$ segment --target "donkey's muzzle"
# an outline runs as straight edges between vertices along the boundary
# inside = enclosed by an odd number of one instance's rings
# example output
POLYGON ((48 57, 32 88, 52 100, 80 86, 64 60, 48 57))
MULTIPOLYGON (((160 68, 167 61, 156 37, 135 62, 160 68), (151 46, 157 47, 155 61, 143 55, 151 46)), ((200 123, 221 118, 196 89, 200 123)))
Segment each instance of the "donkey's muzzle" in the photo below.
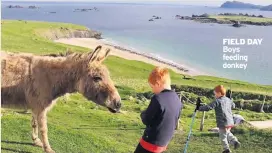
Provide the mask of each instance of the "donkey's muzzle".
POLYGON ((121 105, 121 101, 117 101, 119 102, 115 102, 115 107, 118 109, 120 109, 122 104, 121 105))
POLYGON ((117 100, 119 101, 113 101, 112 106, 113 104, 114 109, 109 107, 108 108, 109 111, 113 113, 118 113, 120 110, 122 103, 121 105, 121 101, 117 100))

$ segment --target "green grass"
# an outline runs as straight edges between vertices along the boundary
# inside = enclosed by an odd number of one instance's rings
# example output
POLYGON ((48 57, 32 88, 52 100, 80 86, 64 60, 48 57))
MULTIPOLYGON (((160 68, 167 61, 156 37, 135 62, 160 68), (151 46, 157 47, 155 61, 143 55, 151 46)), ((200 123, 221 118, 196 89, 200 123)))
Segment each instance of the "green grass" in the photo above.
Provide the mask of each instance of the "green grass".
MULTIPOLYGON (((139 118, 139 111, 131 110, 130 108, 138 110, 147 107, 148 103, 138 104, 132 101, 124 101, 124 110, 128 112, 124 114, 111 114, 106 110, 96 106, 96 105, 85 100, 80 95, 74 94, 69 98, 68 103, 61 99, 54 108, 50 111, 48 116, 49 132, 49 140, 53 148, 59 153, 85 152, 98 153, 124 153, 133 152, 143 131, 144 127, 139 118)), ((6 149, 10 149, 20 151, 38 153, 43 151, 39 148, 31 145, 31 135, 30 114, 24 114, 14 111, 4 110, 2 118, 2 152, 9 153, 6 149)), ((214 112, 208 112, 204 130, 201 134, 198 130, 201 116, 201 113, 198 114, 194 126, 193 135, 191 138, 190 144, 188 152, 201 153, 201 152, 214 153, 221 151, 221 146, 217 134, 208 133, 207 130, 215 126, 214 112)), ((268 153, 272 147, 269 145, 272 140, 272 133, 268 131, 249 130, 245 128, 239 128, 235 133, 244 146, 234 153, 244 153, 245 150, 249 149, 249 153, 259 152, 268 153), (264 133, 261 135, 258 133, 264 133)), ((183 149, 191 120, 193 109, 192 105, 186 105, 181 117, 182 119, 181 123, 183 131, 177 131, 168 148, 168 153, 178 153, 183 149)))
MULTIPOLYGON (((143 132, 144 125, 140 122, 139 113, 148 106, 148 102, 139 103, 134 100, 124 100, 122 110, 128 112, 123 114, 111 114, 107 110, 96 105, 88 101, 78 94, 73 94, 67 99, 60 98, 57 104, 48 114, 49 136, 49 140, 53 149, 58 153, 126 153, 133 152, 143 132)), ((40 35, 44 31, 48 28, 57 29, 61 27, 80 29, 84 29, 84 27, 70 24, 39 22, 34 22, 14 21, 4 20, 2 26, 2 50, 14 52, 30 52, 36 54, 43 54, 57 52, 62 52, 69 48, 80 51, 88 51, 88 49, 79 47, 70 46, 53 42, 40 35)), ((2 153, 20 152, 42 153, 42 149, 35 147, 31 145, 31 124, 30 126, 31 115, 21 113, 16 110, 8 110, 2 110, 1 132, 2 146, 2 153)), ((142 62, 125 60, 117 57, 110 57, 104 62, 108 67, 122 97, 126 97, 133 92, 141 92, 150 90, 147 83, 147 77, 153 66, 142 62)), ((215 126, 215 113, 212 111, 207 113, 205 123, 204 132, 199 132, 198 128, 200 123, 201 113, 198 113, 197 117, 193 130, 193 135, 191 138, 188 153, 217 153, 221 151, 221 145, 217 134, 208 133, 207 130, 215 126)), ((178 74, 171 72, 172 79, 173 83, 178 84, 188 85, 208 88, 212 88, 216 85, 223 84, 227 85, 232 84, 232 88, 239 91, 243 91, 261 93, 272 93, 272 87, 247 83, 245 82, 207 76, 197 76, 190 80, 185 80, 178 74)), ((258 152, 267 153, 271 152, 272 132, 268 130, 264 131, 249 129, 246 127, 240 127, 234 131, 243 145, 241 149, 234 152, 237 153, 254 153, 258 152)), ((188 132, 194 107, 186 104, 183 110, 181 120, 182 131, 177 131, 168 148, 168 153, 178 153, 183 149, 188 132)), ((247 120, 264 120, 272 118, 272 114, 265 114, 248 111, 236 111, 234 112, 242 114, 247 120)))
POLYGON ((208 16, 211 18, 214 18, 218 20, 232 20, 241 21, 245 21, 260 22, 272 22, 272 18, 264 18, 254 17, 238 16, 230 16, 218 15, 214 16, 216 15, 212 16, 208 16))
POLYGON ((61 28, 60 27, 72 29, 86 29, 85 27, 77 25, 61 23, 36 22, 33 22, 35 21, 25 23, 24 21, 4 20, 2 20, 2 50, 14 52, 26 52, 38 54, 40 54, 62 52, 66 51, 67 48, 75 49, 80 51, 87 50, 79 47, 65 45, 61 44, 57 44, 41 36, 37 35, 37 33, 47 32, 46 31, 45 29, 49 30, 53 30, 61 28))

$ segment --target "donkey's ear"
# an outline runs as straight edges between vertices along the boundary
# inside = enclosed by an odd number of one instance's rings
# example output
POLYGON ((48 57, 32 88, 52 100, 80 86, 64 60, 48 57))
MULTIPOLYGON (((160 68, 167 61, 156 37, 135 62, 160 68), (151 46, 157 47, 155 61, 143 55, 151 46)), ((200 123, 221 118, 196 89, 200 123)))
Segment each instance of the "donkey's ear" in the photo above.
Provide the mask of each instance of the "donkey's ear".
POLYGON ((95 61, 98 62, 102 63, 100 62, 102 62, 109 56, 110 50, 108 47, 106 50, 100 51, 100 52, 97 57, 95 61))
POLYGON ((101 51, 102 47, 101 45, 100 45, 96 47, 94 51, 88 53, 87 56, 87 60, 88 62, 92 62, 95 57, 97 56, 100 51, 101 51))
POLYGON ((108 55, 109 55, 110 51, 110 49, 102 50, 101 50, 102 47, 99 48, 101 49, 97 49, 99 47, 97 47, 90 58, 89 57, 89 62, 98 62, 100 63, 105 60, 108 55))

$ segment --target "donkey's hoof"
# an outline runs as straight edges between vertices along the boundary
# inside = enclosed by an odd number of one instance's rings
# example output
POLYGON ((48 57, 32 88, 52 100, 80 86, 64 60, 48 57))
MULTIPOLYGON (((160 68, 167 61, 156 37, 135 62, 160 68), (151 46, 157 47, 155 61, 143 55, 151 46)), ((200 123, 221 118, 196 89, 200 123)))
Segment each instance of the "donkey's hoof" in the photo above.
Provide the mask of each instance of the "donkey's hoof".
POLYGON ((50 148, 46 148, 45 151, 47 153, 55 153, 55 151, 50 148))
POLYGON ((43 144, 40 139, 36 139, 34 142, 33 146, 34 144, 34 146, 43 147, 43 144))

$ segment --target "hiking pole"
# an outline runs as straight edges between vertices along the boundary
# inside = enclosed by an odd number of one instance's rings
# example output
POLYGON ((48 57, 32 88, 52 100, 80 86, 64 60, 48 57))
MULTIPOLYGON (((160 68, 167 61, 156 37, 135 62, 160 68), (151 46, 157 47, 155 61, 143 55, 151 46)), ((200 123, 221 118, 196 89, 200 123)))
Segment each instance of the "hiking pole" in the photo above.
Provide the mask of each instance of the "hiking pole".
POLYGON ((197 99, 196 108, 192 117, 192 121, 190 126, 190 130, 187 138, 186 143, 184 150, 184 153, 188 152, 187 151, 188 146, 191 134, 192 134, 192 130, 193 126, 197 111, 199 109, 201 101, 200 98, 197 99))
POLYGON ((230 84, 230 89, 227 91, 226 96, 227 97, 232 100, 232 89, 230 84))

